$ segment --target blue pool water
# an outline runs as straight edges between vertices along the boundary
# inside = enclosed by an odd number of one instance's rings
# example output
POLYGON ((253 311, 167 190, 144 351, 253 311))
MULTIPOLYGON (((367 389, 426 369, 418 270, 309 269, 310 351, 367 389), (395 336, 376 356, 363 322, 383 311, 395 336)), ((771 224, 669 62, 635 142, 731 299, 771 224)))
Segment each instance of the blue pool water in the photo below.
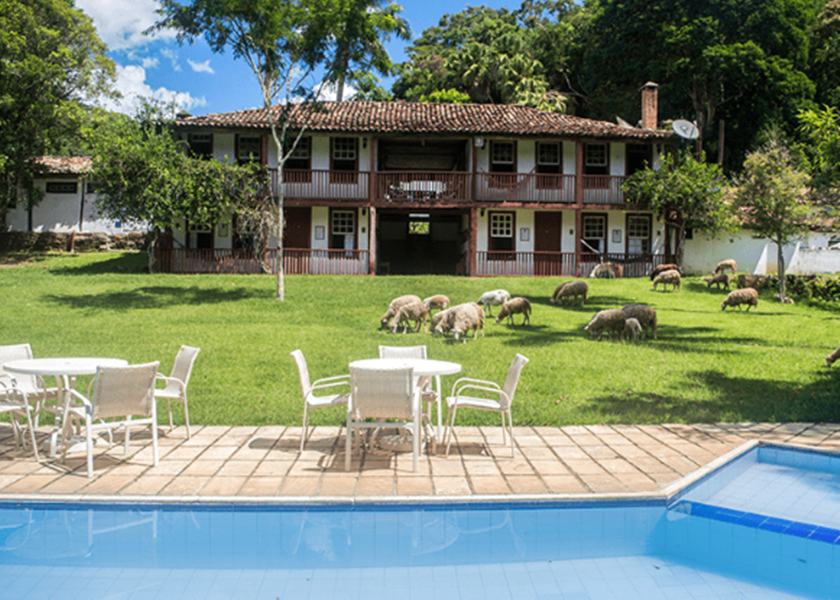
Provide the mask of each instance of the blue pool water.
POLYGON ((250 506, 96 506, 38 505, 0 506, 0 598, 164 598, 309 598, 313 599, 432 598, 644 598, 840 598, 840 533, 835 511, 840 466, 829 456, 759 447, 672 498, 602 502, 459 505, 258 507, 250 506), (793 506, 767 500, 772 495, 800 494, 793 506), (804 497, 817 508, 805 509, 804 497), (769 467, 780 477, 765 475, 769 467))

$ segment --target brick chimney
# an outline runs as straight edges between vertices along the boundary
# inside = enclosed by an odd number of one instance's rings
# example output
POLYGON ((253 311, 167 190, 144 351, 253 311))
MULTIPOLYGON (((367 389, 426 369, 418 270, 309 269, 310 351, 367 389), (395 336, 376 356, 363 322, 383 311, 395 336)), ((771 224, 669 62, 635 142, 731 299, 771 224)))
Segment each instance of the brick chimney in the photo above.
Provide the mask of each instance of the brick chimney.
POLYGON ((649 129, 653 130, 657 128, 658 122, 658 84, 651 82, 647 82, 643 87, 641 91, 641 107, 642 111, 641 126, 644 129, 649 129))

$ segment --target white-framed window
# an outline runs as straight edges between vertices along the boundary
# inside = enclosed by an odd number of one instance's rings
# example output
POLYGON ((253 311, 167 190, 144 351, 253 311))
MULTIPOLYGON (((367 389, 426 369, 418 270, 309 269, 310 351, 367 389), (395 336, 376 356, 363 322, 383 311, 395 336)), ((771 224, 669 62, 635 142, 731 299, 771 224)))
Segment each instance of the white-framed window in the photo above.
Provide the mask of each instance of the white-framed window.
POLYGON ((78 191, 78 187, 77 182, 69 181, 61 181, 57 182, 47 182, 45 190, 47 193, 58 194, 76 194, 78 191))
POLYGON ((238 138, 237 151, 237 159, 241 162, 253 161, 258 162, 262 159, 262 145, 260 136, 241 136, 238 138))
POLYGON ((488 244, 488 249, 494 252, 488 258, 492 260, 511 260, 514 258, 513 254, 500 254, 496 252, 505 251, 512 252, 515 248, 515 241, 514 237, 515 225, 514 213, 510 212, 489 212, 489 226, 488 231, 489 235, 488 244))
POLYGON ((213 150, 213 138, 212 134, 200 134, 192 133, 188 135, 188 142, 190 150, 193 155, 204 158, 212 158, 213 150))
POLYGON ((513 238, 513 213, 499 213, 495 212, 490 214, 490 236, 500 238, 513 238))
POLYGON ((628 215, 627 220, 627 254, 647 254, 650 250, 651 218, 646 215, 628 215))
POLYGON ((545 143, 541 142, 537 144, 537 162, 538 166, 557 167, 561 164, 561 143, 545 143))
POLYGON ((601 253, 605 251, 606 243, 606 219, 605 215, 582 215, 582 226, 581 249, 583 253, 601 253))
POLYGON ((351 250, 355 249, 356 212, 352 210, 332 210, 330 220, 331 233, 330 248, 351 250))
POLYGON ((607 144, 585 144, 585 166, 594 167, 606 167, 608 164, 608 159, 607 144))
POLYGON ((334 161, 356 161, 357 155, 357 142, 356 138, 333 138, 333 149, 332 156, 334 161))

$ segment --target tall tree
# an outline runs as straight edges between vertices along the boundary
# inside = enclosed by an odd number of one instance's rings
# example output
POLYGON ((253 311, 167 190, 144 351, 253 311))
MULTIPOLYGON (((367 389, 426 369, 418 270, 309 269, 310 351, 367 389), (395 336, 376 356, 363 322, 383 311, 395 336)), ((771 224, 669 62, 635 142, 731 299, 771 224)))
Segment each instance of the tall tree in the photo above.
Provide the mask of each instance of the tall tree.
POLYGON ((812 171, 812 190, 825 204, 832 205, 836 208, 840 208, 840 111, 832 106, 825 106, 820 109, 809 109, 801 111, 799 115, 800 129, 810 143, 805 147, 810 155, 812 171))
POLYGON ((45 154, 51 140, 76 129, 81 112, 77 104, 103 93, 114 93, 109 89, 114 76, 114 63, 105 56, 106 47, 99 39, 89 18, 67 0, 0 0, 0 225, 4 224, 7 207, 18 200, 18 194, 21 189, 23 200, 30 206, 40 199, 32 182, 39 169, 32 159, 45 154))
POLYGON ((384 47, 374 43, 370 37, 399 29, 394 22, 383 23, 382 19, 396 19, 401 9, 392 3, 383 8, 384 0, 294 0, 286 3, 273 0, 192 0, 185 4, 177 0, 161 0, 161 18, 152 29, 174 28, 179 43, 191 43, 203 37, 214 52, 232 51, 235 58, 245 60, 256 77, 261 90, 265 112, 278 158, 277 178, 279 191, 277 206, 277 300, 284 300, 283 234, 284 216, 283 167, 304 133, 307 113, 319 106, 312 101, 319 97, 325 83, 341 81, 352 66, 369 64, 382 66, 384 47), (289 137, 289 116, 295 109, 296 135, 289 137), (358 41, 347 38, 347 28, 356 34, 364 35, 365 39, 358 41), (320 84, 312 85, 314 74, 320 75, 320 84))
POLYGON ((747 156, 742 173, 736 179, 735 207, 742 226, 752 232, 755 237, 769 239, 777 245, 777 262, 780 300, 785 301, 785 275, 784 246, 798 240, 809 231, 812 208, 807 201, 808 174, 799 168, 787 147, 782 143, 777 133, 771 132, 767 143, 747 156))
POLYGON ((704 233, 712 237, 732 228, 730 213, 724 199, 725 178, 719 165, 696 160, 691 152, 684 151, 679 153, 667 154, 662 159, 661 168, 657 170, 647 169, 637 172, 629 177, 624 186, 628 201, 647 205, 669 229, 675 233, 675 245, 674 254, 678 264, 682 264, 687 229, 704 233))

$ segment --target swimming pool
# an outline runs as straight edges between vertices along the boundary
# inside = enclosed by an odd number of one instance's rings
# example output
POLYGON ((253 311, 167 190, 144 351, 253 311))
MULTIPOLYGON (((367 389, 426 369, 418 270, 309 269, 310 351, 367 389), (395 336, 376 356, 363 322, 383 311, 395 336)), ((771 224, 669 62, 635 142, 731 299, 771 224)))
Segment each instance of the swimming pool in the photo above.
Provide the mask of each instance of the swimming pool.
POLYGON ((820 513, 840 496, 832 487, 838 478, 830 455, 815 453, 805 457, 810 464, 787 465, 804 457, 789 449, 762 447, 751 450, 705 478, 671 496, 617 500, 476 504, 249 506, 88 505, 32 504, 0 506, 0 597, 5 598, 460 598, 763 598, 840 597, 840 545, 825 532, 833 529, 821 523, 804 536, 803 521, 793 519, 781 530, 776 517, 711 503, 736 496, 739 480, 757 480, 755 473, 770 465, 818 476, 814 481, 819 490, 832 489, 834 500, 822 499, 820 513))

